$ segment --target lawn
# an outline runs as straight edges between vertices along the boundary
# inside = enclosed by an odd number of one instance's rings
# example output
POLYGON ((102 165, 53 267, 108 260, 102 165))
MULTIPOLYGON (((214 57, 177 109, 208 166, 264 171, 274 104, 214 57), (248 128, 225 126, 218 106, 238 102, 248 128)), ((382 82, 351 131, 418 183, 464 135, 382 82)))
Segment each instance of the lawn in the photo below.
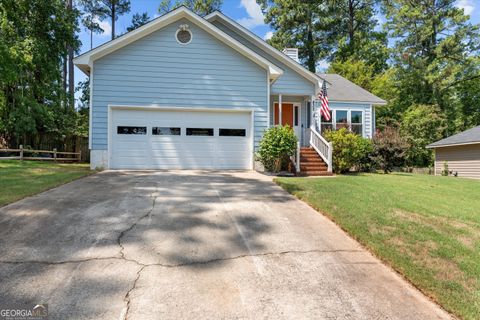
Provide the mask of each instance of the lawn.
POLYGON ((16 201, 23 198, 63 184, 92 173, 90 172, 88 164, 65 164, 46 162, 34 161, 0 160, 0 206, 16 201))
POLYGON ((396 174, 385 175, 377 174, 363 174, 359 175, 338 176, 333 178, 277 178, 276 182, 285 189, 311 205, 334 221, 376 255, 406 277, 415 285, 449 311, 463 319, 478 319, 480 315, 480 181, 449 177, 437 177, 424 175, 396 174))

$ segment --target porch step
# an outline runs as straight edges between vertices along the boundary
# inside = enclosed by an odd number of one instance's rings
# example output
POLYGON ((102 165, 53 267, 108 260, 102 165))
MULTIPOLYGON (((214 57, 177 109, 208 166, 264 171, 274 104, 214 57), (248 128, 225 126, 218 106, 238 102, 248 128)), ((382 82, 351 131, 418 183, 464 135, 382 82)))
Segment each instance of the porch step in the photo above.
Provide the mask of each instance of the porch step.
POLYGON ((303 162, 320 162, 324 163, 323 159, 317 155, 302 155, 301 153, 300 161, 303 162))
POLYGON ((328 167, 324 163, 306 164, 302 164, 302 162, 300 166, 302 172, 303 171, 327 171, 328 169, 328 167))
POLYGON ((313 148, 309 147, 305 147, 300 149, 300 176, 329 176, 333 174, 327 171, 328 167, 323 160, 313 148))
POLYGON ((332 176, 333 174, 333 173, 325 171, 301 171, 299 175, 302 176, 332 176))

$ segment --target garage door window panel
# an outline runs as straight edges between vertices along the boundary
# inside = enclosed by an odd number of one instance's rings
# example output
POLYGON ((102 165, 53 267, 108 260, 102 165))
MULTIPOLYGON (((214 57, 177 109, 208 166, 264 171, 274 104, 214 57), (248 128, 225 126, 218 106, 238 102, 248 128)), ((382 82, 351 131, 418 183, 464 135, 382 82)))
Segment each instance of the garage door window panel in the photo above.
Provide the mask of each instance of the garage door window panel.
POLYGON ((181 128, 179 127, 152 127, 152 135, 165 136, 177 136, 181 135, 181 128))
POLYGON ((213 136, 214 134, 214 129, 212 128, 186 128, 186 135, 189 136, 213 136))
POLYGON ((134 135, 146 135, 147 131, 147 127, 133 126, 118 126, 117 129, 117 134, 134 135))
POLYGON ((219 136, 230 137, 245 137, 246 135, 246 130, 244 129, 228 129, 220 128, 219 131, 219 136))

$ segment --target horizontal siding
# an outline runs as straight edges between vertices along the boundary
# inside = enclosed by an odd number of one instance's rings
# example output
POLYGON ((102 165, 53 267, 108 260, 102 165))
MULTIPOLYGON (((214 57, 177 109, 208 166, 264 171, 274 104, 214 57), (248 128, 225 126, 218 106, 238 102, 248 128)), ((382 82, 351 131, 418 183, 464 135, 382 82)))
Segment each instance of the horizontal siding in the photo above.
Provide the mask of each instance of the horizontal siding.
POLYGON ((220 21, 214 21, 213 24, 226 33, 249 48, 273 63, 283 69, 284 73, 271 87, 271 94, 291 94, 306 95, 310 96, 315 94, 315 84, 305 78, 284 64, 256 45, 249 41, 220 21))
POLYGON ((250 108, 255 109, 254 128, 255 146, 257 146, 268 123, 267 100, 267 71, 233 49, 227 46, 199 28, 189 20, 181 19, 94 62, 93 74, 92 123, 92 150, 107 150, 108 104, 146 106, 154 105, 170 107, 227 108, 235 109, 250 108), (191 43, 187 45, 176 43, 175 34, 180 24, 188 24, 193 35, 191 43))
POLYGON ((444 163, 447 162, 449 171, 458 172, 458 177, 463 177, 480 178, 480 144, 473 144, 475 145, 470 145, 451 147, 435 148, 435 162, 436 174, 440 175, 444 168, 444 163))

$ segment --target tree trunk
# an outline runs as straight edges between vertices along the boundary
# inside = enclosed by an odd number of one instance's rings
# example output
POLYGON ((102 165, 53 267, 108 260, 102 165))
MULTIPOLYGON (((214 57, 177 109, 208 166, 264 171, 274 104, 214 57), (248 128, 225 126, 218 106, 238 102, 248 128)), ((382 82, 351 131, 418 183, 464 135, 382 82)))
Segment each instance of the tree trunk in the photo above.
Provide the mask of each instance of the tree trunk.
POLYGON ((350 0, 349 3, 349 22, 348 26, 349 40, 349 44, 350 48, 353 48, 354 44, 354 28, 355 12, 353 4, 353 0, 350 0))
POLYGON ((67 58, 66 54, 63 58, 63 88, 66 93, 67 91, 67 58))
POLYGON ((314 49, 312 25, 312 16, 311 12, 308 18, 309 19, 307 35, 307 41, 306 45, 307 53, 307 64, 309 71, 316 73, 316 59, 314 49))
MULTIPOLYGON (((73 48, 72 46, 68 46, 68 85, 69 99, 70 105, 73 109, 74 107, 74 68, 73 59, 74 55, 73 48)), ((73 11, 72 10, 72 0, 68 0, 68 4, 67 7, 69 12, 73 11)))
POLYGON ((116 10, 116 6, 115 1, 112 1, 111 16, 112 22, 112 26, 111 39, 112 41, 115 37, 115 22, 116 10))

